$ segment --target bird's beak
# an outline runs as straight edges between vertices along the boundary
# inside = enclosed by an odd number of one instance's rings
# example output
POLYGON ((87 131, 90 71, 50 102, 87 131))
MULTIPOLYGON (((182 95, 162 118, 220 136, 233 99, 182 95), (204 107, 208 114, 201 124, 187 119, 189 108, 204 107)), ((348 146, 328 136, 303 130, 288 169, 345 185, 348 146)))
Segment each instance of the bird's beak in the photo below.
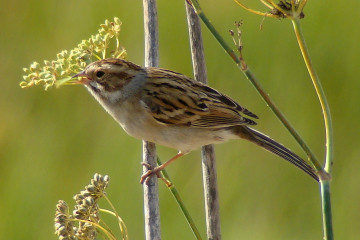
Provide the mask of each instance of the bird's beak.
POLYGON ((79 80, 73 82, 76 84, 87 84, 91 81, 90 80, 87 76, 85 72, 85 70, 71 77, 74 78, 78 78, 79 80))
POLYGON ((86 70, 82 71, 77 74, 73 76, 72 77, 72 78, 81 77, 85 77, 86 76, 85 71, 86 70))

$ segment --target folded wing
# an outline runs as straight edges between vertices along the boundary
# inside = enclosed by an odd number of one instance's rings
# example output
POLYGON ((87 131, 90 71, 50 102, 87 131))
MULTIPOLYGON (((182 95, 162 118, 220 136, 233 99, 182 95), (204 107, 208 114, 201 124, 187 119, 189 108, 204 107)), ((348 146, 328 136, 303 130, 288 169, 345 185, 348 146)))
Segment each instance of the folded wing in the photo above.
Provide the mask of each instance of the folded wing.
POLYGON ((150 113, 155 120, 163 124, 176 125, 185 125, 203 128, 217 128, 241 125, 255 125, 256 123, 249 118, 241 115, 242 114, 246 115, 252 118, 258 118, 257 116, 241 106, 233 100, 225 95, 206 85, 202 84, 183 75, 168 70, 156 68, 147 68, 148 81, 144 87, 141 101, 146 110, 150 113), (168 79, 173 80, 170 84, 168 79))

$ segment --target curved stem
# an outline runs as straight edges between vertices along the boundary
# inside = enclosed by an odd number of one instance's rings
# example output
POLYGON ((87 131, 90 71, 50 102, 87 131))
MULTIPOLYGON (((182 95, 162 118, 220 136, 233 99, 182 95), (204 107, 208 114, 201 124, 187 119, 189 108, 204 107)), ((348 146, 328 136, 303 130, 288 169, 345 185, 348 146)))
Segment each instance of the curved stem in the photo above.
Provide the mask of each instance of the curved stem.
POLYGON ((326 96, 323 89, 318 77, 313 67, 309 53, 306 46, 301 27, 299 18, 292 19, 292 20, 297 40, 307 68, 311 78, 319 100, 320 102, 324 118, 325 129, 326 135, 326 156, 325 161, 324 168, 327 173, 331 174, 332 170, 333 160, 333 132, 331 116, 330 112, 330 108, 327 101, 326 96))
POLYGON ((128 240, 128 233, 127 228, 124 221, 123 220, 117 212, 114 206, 108 197, 104 194, 103 196, 109 204, 113 211, 113 212, 110 211, 106 209, 99 209, 103 212, 105 212, 113 215, 117 218, 119 226, 120 229, 123 236, 123 239, 128 240))
POLYGON ((112 235, 112 233, 110 232, 102 226, 100 224, 87 220, 77 219, 73 219, 70 221, 78 222, 87 223, 92 225, 98 228, 111 240, 116 240, 116 237, 112 235))

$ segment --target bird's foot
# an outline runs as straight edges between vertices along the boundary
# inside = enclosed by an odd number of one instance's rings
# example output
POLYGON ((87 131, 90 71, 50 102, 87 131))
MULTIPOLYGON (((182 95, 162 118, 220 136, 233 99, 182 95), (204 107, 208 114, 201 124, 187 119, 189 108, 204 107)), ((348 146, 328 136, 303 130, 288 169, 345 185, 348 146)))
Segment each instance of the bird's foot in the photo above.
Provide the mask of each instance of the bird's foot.
POLYGON ((154 167, 147 163, 144 162, 140 163, 148 169, 141 177, 140 182, 142 185, 145 181, 146 184, 148 184, 151 177, 155 175, 159 178, 163 180, 168 187, 169 185, 170 187, 171 183, 161 175, 161 170, 164 168, 160 167, 162 166, 154 167))

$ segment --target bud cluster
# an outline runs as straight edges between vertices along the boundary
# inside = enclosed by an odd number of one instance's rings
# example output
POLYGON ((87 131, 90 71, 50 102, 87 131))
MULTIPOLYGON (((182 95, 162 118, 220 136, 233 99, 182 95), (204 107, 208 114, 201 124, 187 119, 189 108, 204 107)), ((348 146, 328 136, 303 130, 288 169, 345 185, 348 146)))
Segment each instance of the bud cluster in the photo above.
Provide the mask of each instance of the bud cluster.
POLYGON ((97 34, 91 36, 88 40, 84 40, 76 47, 70 51, 64 50, 56 55, 56 60, 49 61, 45 60, 43 64, 36 62, 32 63, 29 68, 24 68, 25 75, 23 76, 23 80, 20 84, 21 89, 37 85, 44 84, 46 90, 54 85, 58 86, 66 84, 72 84, 72 76, 77 73, 83 70, 87 65, 95 60, 104 59, 109 55, 109 57, 120 58, 126 58, 126 50, 120 45, 119 38, 121 27, 121 23, 120 19, 115 17, 113 22, 106 20, 104 24, 101 24, 97 34))

